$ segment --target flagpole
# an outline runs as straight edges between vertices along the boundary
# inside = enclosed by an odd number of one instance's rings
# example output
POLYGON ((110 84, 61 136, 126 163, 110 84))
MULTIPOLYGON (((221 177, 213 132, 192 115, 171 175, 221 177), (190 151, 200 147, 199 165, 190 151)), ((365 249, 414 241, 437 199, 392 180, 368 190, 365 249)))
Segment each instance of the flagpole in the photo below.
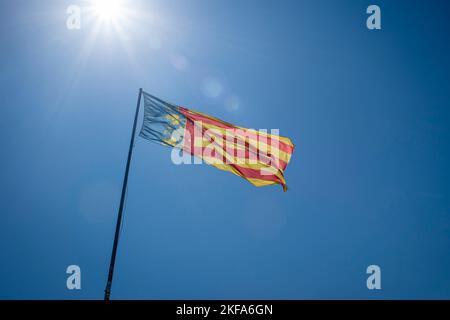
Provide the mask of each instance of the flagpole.
POLYGON ((142 88, 140 88, 138 98, 135 115, 132 133, 131 137, 126 166, 121 195, 120 205, 119 208, 116 226, 114 240, 110 262, 108 278, 105 290, 104 300, 110 300, 110 295, 113 277, 115 263, 118 243, 123 211, 129 171, 133 148, 136 128, 140 105, 141 98, 142 94, 142 88))

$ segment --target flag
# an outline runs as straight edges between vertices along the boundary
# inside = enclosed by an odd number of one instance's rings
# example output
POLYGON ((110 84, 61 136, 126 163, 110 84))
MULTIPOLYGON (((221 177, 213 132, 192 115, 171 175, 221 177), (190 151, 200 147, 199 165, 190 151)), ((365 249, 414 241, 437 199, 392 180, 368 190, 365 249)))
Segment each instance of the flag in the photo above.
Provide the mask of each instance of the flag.
POLYGON ((228 171, 245 179, 257 187, 275 184, 280 184, 285 192, 287 188, 284 173, 294 150, 294 146, 290 139, 266 130, 255 130, 237 126, 208 115, 166 102, 143 91, 144 103, 144 116, 140 136, 144 138, 163 145, 179 149, 186 154, 222 170, 228 171))

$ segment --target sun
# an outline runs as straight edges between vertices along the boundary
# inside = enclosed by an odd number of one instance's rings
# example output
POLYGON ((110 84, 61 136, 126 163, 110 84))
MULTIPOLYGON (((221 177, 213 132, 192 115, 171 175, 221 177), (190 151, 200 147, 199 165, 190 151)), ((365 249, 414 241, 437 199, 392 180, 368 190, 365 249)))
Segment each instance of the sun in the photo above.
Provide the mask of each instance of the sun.
POLYGON ((92 4, 94 13, 100 20, 105 21, 111 21, 115 20, 119 18, 121 14, 123 9, 119 0, 92 0, 92 4))

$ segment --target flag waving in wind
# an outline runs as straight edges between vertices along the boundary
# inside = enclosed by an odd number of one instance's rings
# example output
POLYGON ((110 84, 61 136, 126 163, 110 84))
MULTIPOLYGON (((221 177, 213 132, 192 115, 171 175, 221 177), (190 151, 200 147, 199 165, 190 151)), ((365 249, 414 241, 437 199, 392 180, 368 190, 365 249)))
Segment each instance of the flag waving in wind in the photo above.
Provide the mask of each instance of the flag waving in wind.
POLYGON ((222 170, 228 171, 242 177, 257 187, 275 184, 281 184, 285 192, 287 188, 284 173, 293 152, 294 146, 290 139, 278 135, 278 130, 274 131, 248 129, 228 123, 214 117, 166 102, 143 91, 144 101, 144 117, 140 135, 142 137, 160 144, 180 149, 184 153, 222 170))

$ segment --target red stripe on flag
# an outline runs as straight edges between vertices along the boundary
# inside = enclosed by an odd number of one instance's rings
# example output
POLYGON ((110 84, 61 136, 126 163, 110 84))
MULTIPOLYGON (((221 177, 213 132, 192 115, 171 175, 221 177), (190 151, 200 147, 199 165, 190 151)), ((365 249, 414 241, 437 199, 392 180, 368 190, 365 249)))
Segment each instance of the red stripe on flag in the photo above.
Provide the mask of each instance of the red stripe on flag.
POLYGON ((273 174, 263 175, 260 170, 256 169, 254 169, 238 166, 240 165, 231 164, 230 166, 234 167, 237 170, 245 177, 247 178, 251 178, 269 181, 277 182, 281 184, 283 184, 283 183, 279 177, 273 174))

